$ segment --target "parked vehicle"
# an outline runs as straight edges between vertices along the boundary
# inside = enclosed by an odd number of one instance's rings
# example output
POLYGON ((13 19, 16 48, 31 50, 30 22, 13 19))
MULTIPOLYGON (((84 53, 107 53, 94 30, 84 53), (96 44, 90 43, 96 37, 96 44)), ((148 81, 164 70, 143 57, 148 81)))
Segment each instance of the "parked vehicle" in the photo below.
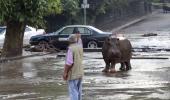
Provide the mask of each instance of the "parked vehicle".
MULTIPOLYGON (((37 35, 44 34, 45 32, 45 30, 43 29, 38 29, 28 26, 27 25, 25 30, 24 37, 24 44, 29 44, 29 40, 32 36, 37 35)), ((0 47, 2 47, 4 42, 6 30, 6 26, 2 26, 4 27, 0 27, 0 47)))
POLYGON ((78 29, 81 35, 82 40, 83 44, 83 47, 86 48, 98 48, 102 47, 104 41, 106 37, 110 35, 112 33, 108 32, 104 32, 92 26, 86 25, 71 25, 63 27, 55 32, 41 35, 32 36, 30 39, 30 44, 33 45, 38 45, 44 47, 44 45, 50 44, 49 43, 54 45, 57 48, 62 49, 66 49, 68 45, 68 38, 71 33, 72 35, 73 30, 76 28, 78 29))

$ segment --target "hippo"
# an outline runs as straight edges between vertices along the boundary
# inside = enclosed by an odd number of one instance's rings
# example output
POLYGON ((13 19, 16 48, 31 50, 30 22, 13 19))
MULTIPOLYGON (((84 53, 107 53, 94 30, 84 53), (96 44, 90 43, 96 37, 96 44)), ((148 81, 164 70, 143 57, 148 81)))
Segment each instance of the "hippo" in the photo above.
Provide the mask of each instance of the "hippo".
POLYGON ((120 63, 121 65, 120 70, 130 70, 131 68, 130 60, 132 57, 132 46, 129 40, 123 37, 114 37, 108 36, 110 37, 107 37, 103 44, 102 51, 103 58, 105 62, 106 66, 105 67, 102 71, 103 72, 107 72, 105 73, 109 72, 112 73, 116 72, 115 69, 115 65, 116 63, 120 63))

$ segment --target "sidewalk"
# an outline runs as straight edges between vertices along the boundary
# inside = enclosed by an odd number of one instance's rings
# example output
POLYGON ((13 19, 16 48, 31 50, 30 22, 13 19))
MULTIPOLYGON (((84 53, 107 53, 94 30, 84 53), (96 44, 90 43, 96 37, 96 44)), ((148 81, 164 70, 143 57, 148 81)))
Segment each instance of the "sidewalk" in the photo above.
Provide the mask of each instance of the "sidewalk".
POLYGON ((141 21, 142 21, 150 15, 146 15, 146 16, 141 17, 132 21, 118 27, 113 29, 112 31, 113 33, 121 30, 122 29, 126 28, 141 21))
POLYGON ((149 16, 158 12, 160 10, 155 10, 155 11, 149 14, 148 14, 136 19, 125 24, 113 29, 112 30, 113 34, 115 32, 117 32, 123 29, 135 24, 142 21, 148 17, 149 16))

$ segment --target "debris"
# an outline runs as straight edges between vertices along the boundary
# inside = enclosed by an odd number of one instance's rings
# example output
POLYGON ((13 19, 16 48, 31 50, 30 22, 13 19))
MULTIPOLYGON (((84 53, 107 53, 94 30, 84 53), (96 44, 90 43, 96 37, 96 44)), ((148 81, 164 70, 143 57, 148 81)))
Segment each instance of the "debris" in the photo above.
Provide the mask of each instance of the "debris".
POLYGON ((157 36, 157 34, 155 33, 148 33, 141 35, 144 37, 154 36, 157 36))

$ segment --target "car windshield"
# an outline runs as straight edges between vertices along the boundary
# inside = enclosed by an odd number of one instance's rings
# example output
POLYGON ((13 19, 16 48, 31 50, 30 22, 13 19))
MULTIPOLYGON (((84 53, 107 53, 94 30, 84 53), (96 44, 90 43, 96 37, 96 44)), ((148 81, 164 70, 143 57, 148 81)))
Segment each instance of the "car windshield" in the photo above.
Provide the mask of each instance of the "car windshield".
POLYGON ((58 31, 51 33, 54 34, 59 34, 60 31, 63 30, 64 27, 61 28, 57 30, 58 31))
POLYGON ((97 31, 98 33, 102 33, 104 32, 94 27, 91 26, 89 27, 95 31, 97 31))

